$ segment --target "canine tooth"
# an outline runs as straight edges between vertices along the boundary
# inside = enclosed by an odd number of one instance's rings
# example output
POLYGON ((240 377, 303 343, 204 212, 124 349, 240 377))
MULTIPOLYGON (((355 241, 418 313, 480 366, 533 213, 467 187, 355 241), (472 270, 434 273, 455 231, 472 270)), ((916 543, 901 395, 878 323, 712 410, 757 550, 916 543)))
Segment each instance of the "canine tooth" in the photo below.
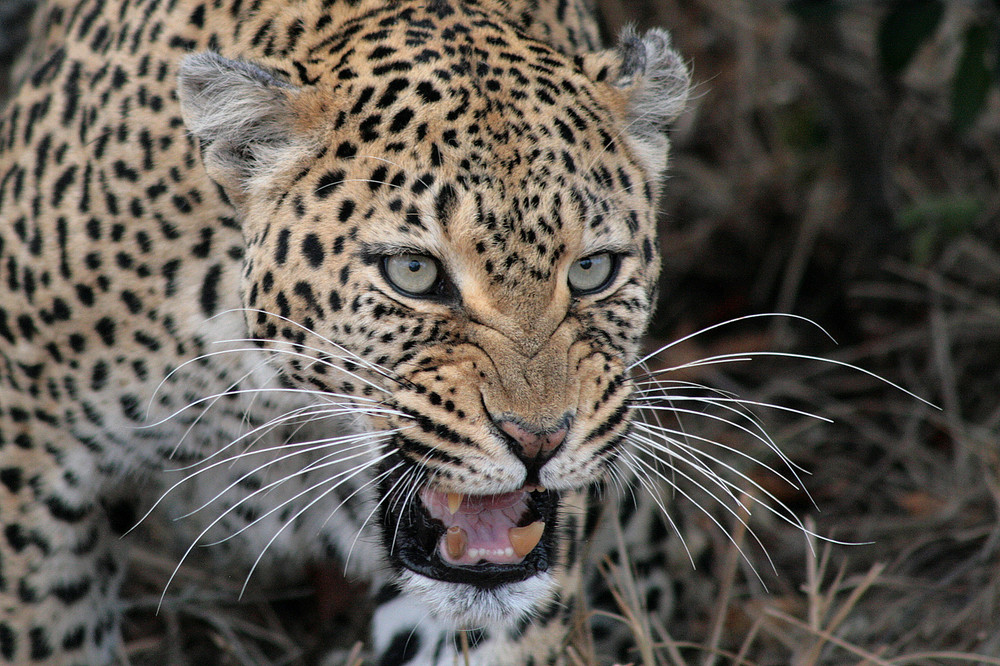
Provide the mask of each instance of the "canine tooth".
POLYGON ((545 524, 543 521, 536 521, 526 526, 510 528, 508 534, 514 553, 519 557, 523 557, 533 550, 540 540, 544 530, 545 524))
POLYGON ((462 493, 451 493, 447 493, 447 503, 450 514, 453 515, 458 511, 461 506, 464 496, 462 493))
POLYGON ((445 541, 446 549, 449 556, 454 560, 458 560, 466 553, 468 542, 468 536, 464 529, 458 526, 453 525, 447 529, 445 541))

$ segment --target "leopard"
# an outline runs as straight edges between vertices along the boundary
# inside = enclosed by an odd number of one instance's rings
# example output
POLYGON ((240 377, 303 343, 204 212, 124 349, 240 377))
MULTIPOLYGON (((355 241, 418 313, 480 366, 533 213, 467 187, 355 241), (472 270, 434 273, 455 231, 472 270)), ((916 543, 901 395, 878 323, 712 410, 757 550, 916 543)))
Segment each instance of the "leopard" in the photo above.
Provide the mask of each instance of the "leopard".
MULTIPOLYGON (((135 523, 165 515, 179 564, 195 546, 209 544, 220 566, 275 576, 333 557, 373 592, 371 654, 381 664, 559 664, 584 597, 608 481, 620 483, 634 422, 634 378, 661 271, 656 212, 669 151, 668 130, 686 105, 691 74, 665 29, 625 30, 606 48, 591 1, 569 0, 47 0, 38 7, 0 127, 0 663, 118 664, 122 642, 120 595, 135 523)), ((639 535, 636 547, 657 545, 639 535)))

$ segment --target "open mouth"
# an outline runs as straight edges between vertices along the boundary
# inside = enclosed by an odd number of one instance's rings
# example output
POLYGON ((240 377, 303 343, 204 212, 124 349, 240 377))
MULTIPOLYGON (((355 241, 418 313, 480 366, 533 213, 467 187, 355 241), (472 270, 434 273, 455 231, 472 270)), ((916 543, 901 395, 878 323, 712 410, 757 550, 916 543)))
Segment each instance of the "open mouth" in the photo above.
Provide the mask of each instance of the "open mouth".
POLYGON ((529 486, 513 492, 493 495, 467 495, 441 492, 424 487, 399 515, 392 516, 390 511, 383 512, 382 523, 392 560, 419 574, 442 581, 468 584, 487 589, 524 580, 548 569, 554 561, 558 493, 529 486))

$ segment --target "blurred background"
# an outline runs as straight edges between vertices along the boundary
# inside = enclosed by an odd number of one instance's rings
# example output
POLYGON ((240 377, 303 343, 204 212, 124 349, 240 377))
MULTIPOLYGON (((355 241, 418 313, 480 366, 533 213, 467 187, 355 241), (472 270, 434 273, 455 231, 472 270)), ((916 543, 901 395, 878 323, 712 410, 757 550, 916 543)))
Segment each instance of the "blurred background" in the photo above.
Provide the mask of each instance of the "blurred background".
MULTIPOLYGON (((763 465, 790 476, 779 456, 738 429, 694 420, 699 433, 758 460, 725 459, 750 481, 739 484, 757 499, 744 527, 730 497, 674 494, 669 505, 691 557, 677 546, 669 564, 675 581, 664 617, 643 616, 643 598, 632 598, 634 649, 628 659, 647 664, 1000 664, 1000 92, 1000 0, 865 2, 858 0, 597 0, 609 42, 625 24, 667 27, 693 70, 695 86, 690 107, 672 128, 672 163, 662 202, 661 237, 664 270, 649 350, 719 323, 740 320, 694 336, 662 353, 649 364, 667 375, 787 409, 753 408, 804 482, 789 485, 763 465), (833 543, 811 538, 761 507, 780 505, 833 543), (688 367, 700 358, 760 351, 780 353, 737 363, 688 367), (787 313, 809 318, 836 339, 836 344, 814 325, 783 317, 739 318, 762 313, 787 313), (933 408, 875 375, 935 404, 933 408), (822 416, 832 423, 800 415, 789 408, 822 416)), ((188 567, 158 616, 151 614, 174 561, 153 549, 136 553, 125 658, 134 663, 184 663, 192 654, 216 664, 305 663, 338 639, 348 652, 364 626, 351 591, 332 568, 317 569, 310 586, 236 604, 223 594, 197 592, 210 582, 188 567)), ((0 0, 0 64, 8 64, 22 41, 29 0, 0 0)))
MULTIPOLYGON (((784 318, 754 319, 696 336, 659 362, 666 367, 717 354, 759 350, 799 353, 854 364, 902 386, 940 407, 936 410, 860 371, 788 357, 762 358, 697 373, 697 380, 757 400, 801 409, 835 420, 832 424, 757 409, 780 448, 803 469, 805 494, 752 467, 748 473, 826 537, 864 545, 808 545, 802 534, 756 509, 749 521, 774 565, 752 539, 740 541, 745 557, 732 558, 734 546, 712 526, 705 529, 704 562, 686 577, 700 583, 677 587, 677 615, 666 627, 681 647, 658 656, 666 663, 713 663, 712 650, 727 651, 717 662, 763 664, 1000 663, 1000 355, 1000 1, 899 1, 601 0, 609 36, 625 24, 667 27, 694 71, 693 104, 672 130, 673 156, 662 206, 661 237, 664 271, 651 348, 728 319, 756 313, 791 313, 811 318, 838 340, 836 345, 813 327, 784 318), (963 651, 994 657, 981 661, 963 651)), ((696 525, 711 523, 680 500, 673 508, 696 525)), ((737 537, 742 529, 730 513, 714 513, 737 537)))

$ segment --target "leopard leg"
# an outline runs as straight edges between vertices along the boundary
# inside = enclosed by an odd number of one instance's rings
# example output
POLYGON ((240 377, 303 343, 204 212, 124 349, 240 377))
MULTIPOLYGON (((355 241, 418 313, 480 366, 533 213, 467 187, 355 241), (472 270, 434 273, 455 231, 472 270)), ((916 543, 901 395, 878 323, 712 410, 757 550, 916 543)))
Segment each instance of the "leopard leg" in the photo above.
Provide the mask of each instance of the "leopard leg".
POLYGON ((11 406, 0 415, 0 524, 4 541, 0 569, 0 663, 98 666, 111 663, 120 642, 116 598, 124 565, 124 546, 114 535, 107 515, 94 486, 102 471, 94 469, 93 456, 79 442, 66 446, 67 434, 11 406))

